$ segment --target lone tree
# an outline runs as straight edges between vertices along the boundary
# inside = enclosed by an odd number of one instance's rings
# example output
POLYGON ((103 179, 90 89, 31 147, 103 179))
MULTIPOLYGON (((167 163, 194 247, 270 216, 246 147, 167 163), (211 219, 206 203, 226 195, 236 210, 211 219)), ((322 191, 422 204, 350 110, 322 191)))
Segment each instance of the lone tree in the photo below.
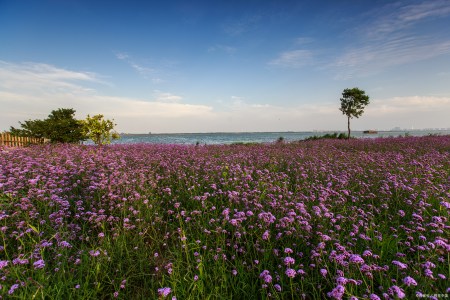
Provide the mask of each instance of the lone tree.
POLYGON ((347 116, 348 120, 348 139, 350 139, 350 119, 354 117, 358 118, 363 114, 365 106, 369 105, 369 96, 364 93, 366 92, 355 87, 351 89, 344 89, 342 94, 342 98, 340 98, 341 104, 340 110, 341 110, 343 114, 347 116))
POLYGON ((88 115, 86 119, 82 121, 83 125, 84 134, 93 141, 96 145, 109 144, 111 141, 111 139, 117 139, 120 137, 117 132, 113 131, 115 125, 112 120, 104 119, 103 115, 99 114, 92 116, 88 115))
POLYGON ((82 122, 74 118, 75 113, 75 109, 60 108, 51 112, 47 119, 41 120, 28 120, 23 123, 19 122, 22 128, 18 129, 13 127, 10 130, 11 134, 19 136, 29 136, 49 139, 51 143, 78 143, 86 139, 86 138, 82 131, 83 127, 82 122))

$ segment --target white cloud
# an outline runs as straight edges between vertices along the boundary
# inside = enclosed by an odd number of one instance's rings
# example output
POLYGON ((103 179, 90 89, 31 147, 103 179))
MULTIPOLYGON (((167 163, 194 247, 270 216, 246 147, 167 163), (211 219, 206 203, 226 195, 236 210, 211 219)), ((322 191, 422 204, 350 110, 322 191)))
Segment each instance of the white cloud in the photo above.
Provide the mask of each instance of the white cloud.
POLYGON ((59 90, 70 89, 73 94, 83 93, 91 90, 76 83, 80 82, 103 83, 96 74, 88 72, 81 72, 66 70, 49 65, 40 63, 30 63, 14 64, 2 61, 0 61, 0 88, 7 90, 11 89, 18 90, 33 97, 33 93, 38 89, 42 93, 53 93, 59 90))
POLYGON ((119 131, 126 131, 145 132, 146 128, 155 128, 159 131, 176 131, 183 127, 179 125, 179 120, 201 118, 209 121, 214 115, 212 107, 203 105, 175 103, 181 100, 181 97, 167 92, 158 92, 155 99, 143 99, 120 97, 114 97, 98 94, 95 90, 86 88, 82 85, 87 82, 94 83, 98 82, 97 77, 90 73, 68 71, 50 65, 29 63, 25 64, 16 64, 0 62, 0 127, 0 131, 6 130, 11 126, 18 126, 19 121, 46 117, 53 110, 59 108, 74 108, 77 112, 77 118, 83 118, 88 114, 103 114, 109 118, 114 118, 118 126, 119 131))
MULTIPOLYGON (((18 122, 29 119, 44 118, 53 110, 59 108, 74 108, 77 112, 77 118, 83 118, 88 114, 104 114, 107 118, 114 119, 120 132, 200 132, 227 131, 265 131, 345 130, 346 126, 345 118, 338 109, 339 103, 308 104, 288 107, 263 103, 256 103, 241 96, 233 95, 216 107, 187 103, 181 103, 182 97, 167 91, 154 91, 154 95, 148 99, 143 98, 115 97, 99 94, 96 90, 85 88, 85 84, 98 84, 97 76, 90 73, 71 71, 48 65, 38 64, 16 64, 1 62, 0 67, 0 131, 9 129, 10 126, 18 126, 18 122)), ((387 99, 374 99, 361 118, 352 121, 352 129, 389 129, 396 126, 405 127, 450 127, 448 115, 450 108, 450 97, 410 96, 412 97, 395 97, 387 99)))
POLYGON ((449 1, 445 0, 426 1, 419 4, 414 4, 406 6, 403 10, 399 15, 399 19, 408 22, 415 22, 419 20, 427 18, 431 18, 445 16, 450 14, 450 5, 449 1))
POLYGON ((303 45, 312 43, 314 40, 313 38, 307 37, 299 37, 294 40, 294 41, 296 45, 303 45))
POLYGON ((260 15, 250 15, 244 16, 238 19, 231 20, 222 25, 222 28, 225 33, 231 36, 238 36, 250 31, 254 30, 258 25, 262 18, 260 15))
POLYGON ((390 3, 384 7, 378 8, 373 13, 380 16, 365 29, 365 34, 372 38, 384 38, 385 36, 395 32, 402 31, 414 26, 421 22, 431 18, 435 19, 439 17, 444 17, 450 15, 450 2, 446 0, 437 0, 433 1, 423 1, 420 3, 409 4, 407 1, 390 3))
POLYGON ((127 60, 129 57, 130 56, 126 53, 122 52, 116 52, 114 53, 117 59, 122 60, 127 60))
MULTIPOLYGON (((130 55, 124 52, 114 52, 116 58, 127 63, 129 66, 142 76, 147 79, 149 78, 149 75, 154 75, 158 71, 154 69, 135 62, 130 55)), ((161 82, 162 80, 158 78, 151 78, 152 82, 157 83, 161 82)))
POLYGON ((439 17, 450 17, 450 1, 424 1, 420 3, 410 4, 406 2, 398 2, 390 3, 371 12, 367 15, 375 16, 373 20, 369 21, 364 25, 357 27, 352 33, 353 42, 326 67, 335 71, 335 79, 347 79, 357 76, 365 76, 382 71, 390 67, 412 63, 450 54, 450 38, 447 34, 443 35, 437 32, 425 35, 420 34, 421 30, 412 30, 421 27, 425 21, 432 21, 439 17))
POLYGON ((338 72, 336 78, 349 78, 355 76, 363 76, 381 71, 389 67, 420 61, 432 58, 437 56, 450 54, 450 39, 445 41, 437 41, 424 38, 423 39, 412 37, 392 37, 378 43, 369 43, 360 47, 355 47, 348 50, 334 61, 330 66, 338 72))
POLYGON ((312 62, 313 55, 311 51, 307 50, 291 50, 293 51, 288 51, 280 53, 278 57, 273 60, 269 62, 269 65, 280 67, 291 68, 299 68, 309 64, 312 62))
POLYGON ((387 99, 377 99, 373 101, 367 108, 367 112, 378 115, 393 114, 404 113, 421 112, 419 113, 428 112, 436 112, 445 111, 450 113, 450 97, 421 96, 409 96, 405 97, 395 97, 387 99))
POLYGON ((228 54, 233 54, 238 50, 234 47, 223 45, 218 44, 210 47, 209 47, 207 51, 210 52, 218 52, 218 51, 227 53, 228 54))
POLYGON ((172 103, 180 102, 182 99, 182 97, 171 93, 166 92, 162 92, 158 90, 155 90, 155 94, 156 100, 157 102, 172 103))

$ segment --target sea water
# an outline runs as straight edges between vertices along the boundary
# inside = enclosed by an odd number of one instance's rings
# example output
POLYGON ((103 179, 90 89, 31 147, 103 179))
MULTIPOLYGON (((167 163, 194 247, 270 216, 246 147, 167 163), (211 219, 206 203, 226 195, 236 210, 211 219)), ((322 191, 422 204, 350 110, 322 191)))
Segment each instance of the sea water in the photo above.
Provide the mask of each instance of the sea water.
MULTIPOLYGON (((272 143, 281 138, 287 142, 303 140, 312 136, 321 136, 325 134, 330 134, 335 133, 332 131, 317 131, 313 132, 250 132, 228 133, 196 133, 150 134, 122 134, 120 139, 113 141, 113 144, 133 144, 142 143, 165 144, 205 144, 209 145, 214 144, 253 143, 272 143)), ((351 136, 358 138, 396 137, 399 136, 415 136, 438 135, 450 135, 450 130, 413 130, 409 131, 379 131, 374 134, 365 134, 361 131, 352 131, 351 136)))

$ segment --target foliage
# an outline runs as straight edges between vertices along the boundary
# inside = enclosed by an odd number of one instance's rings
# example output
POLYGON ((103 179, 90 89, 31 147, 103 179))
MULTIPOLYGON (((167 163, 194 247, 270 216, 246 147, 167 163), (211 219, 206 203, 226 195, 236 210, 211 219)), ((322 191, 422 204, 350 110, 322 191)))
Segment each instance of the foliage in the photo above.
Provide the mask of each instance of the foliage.
POLYGON ((304 141, 316 140, 327 139, 346 139, 347 137, 348 136, 343 133, 339 133, 336 132, 332 133, 327 133, 321 136, 316 136, 318 135, 311 136, 303 140, 304 141))
POLYGON ((384 139, 320 140, 313 143, 281 143, 242 145, 115 145, 98 149, 88 145, 43 145, 0 153, 0 296, 7 299, 200 299, 414 299, 421 296, 448 293, 450 254, 449 228, 450 210, 449 194, 450 188, 450 136, 435 137, 407 137, 384 139))
POLYGON ((12 135, 19 136, 30 137, 43 138, 47 136, 46 122, 43 120, 27 120, 22 123, 23 122, 19 122, 22 128, 20 129, 12 127, 10 128, 10 132, 12 135))
POLYGON ((103 115, 99 114, 92 116, 92 118, 89 114, 83 122, 83 128, 85 135, 93 141, 96 145, 110 144, 112 139, 118 139, 119 137, 118 133, 114 132, 114 128, 115 124, 111 120, 105 119, 103 115))
POLYGON ((47 118, 43 120, 28 120, 23 122, 19 122, 22 128, 18 129, 11 127, 10 131, 12 135, 21 136, 25 136, 49 139, 51 143, 78 143, 86 139, 85 135, 83 133, 83 126, 81 121, 74 118, 75 110, 73 109, 59 108, 61 109, 53 110, 47 118))
POLYGON ((340 98, 341 104, 340 110, 341 110, 343 114, 347 116, 348 120, 348 138, 350 138, 350 119, 354 117, 358 118, 363 114, 365 106, 369 105, 369 96, 364 93, 366 92, 355 87, 351 89, 344 89, 342 94, 342 98, 340 98))

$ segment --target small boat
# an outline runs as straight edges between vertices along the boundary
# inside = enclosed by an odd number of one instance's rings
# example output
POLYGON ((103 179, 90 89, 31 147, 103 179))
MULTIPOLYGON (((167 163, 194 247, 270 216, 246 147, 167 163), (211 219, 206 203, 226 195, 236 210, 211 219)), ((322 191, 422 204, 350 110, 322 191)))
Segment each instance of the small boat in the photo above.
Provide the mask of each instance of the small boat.
POLYGON ((376 134, 379 132, 375 130, 366 130, 362 132, 365 134, 376 134))

